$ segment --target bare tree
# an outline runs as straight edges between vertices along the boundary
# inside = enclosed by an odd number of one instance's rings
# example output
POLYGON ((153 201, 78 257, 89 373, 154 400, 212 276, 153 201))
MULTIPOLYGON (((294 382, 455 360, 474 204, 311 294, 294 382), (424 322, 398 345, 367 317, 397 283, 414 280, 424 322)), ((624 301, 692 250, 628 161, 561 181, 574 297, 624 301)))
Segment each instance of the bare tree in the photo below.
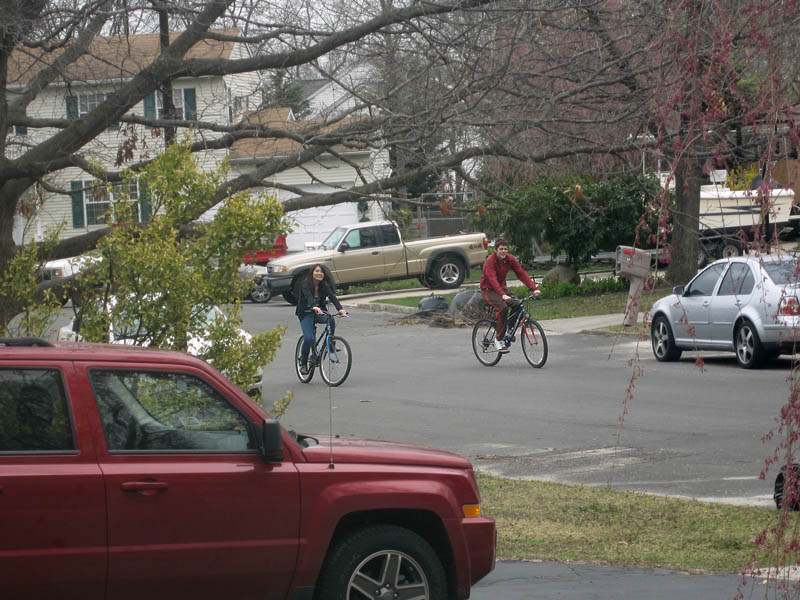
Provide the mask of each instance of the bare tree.
MULTIPOLYGON (((120 180, 119 172, 101 167, 92 159, 95 139, 111 124, 119 122, 123 127, 194 128, 196 152, 225 151, 239 140, 255 137, 294 141, 296 150, 279 161, 260 162, 222 186, 210 205, 232 192, 271 185, 297 194, 285 203, 286 211, 382 197, 402 201, 407 185, 422 178, 454 173, 486 191, 488 198, 500 198, 505 184, 542 170, 573 170, 612 173, 638 167, 643 145, 654 144, 672 157, 681 131, 675 116, 693 92, 674 94, 688 78, 679 43, 669 37, 681 28, 672 15, 688 3, 644 0, 443 0, 428 2, 402 1, 254 2, 226 0, 139 2, 102 0, 76 5, 48 0, 25 4, 2 0, 10 17, 0 40, 0 72, 4 77, 0 107, 0 138, 5 156, 0 166, 0 273, 14 252, 11 221, 27 189, 37 183, 55 190, 50 177, 61 169, 79 167, 92 177, 111 182, 120 180), (349 111, 303 127, 282 127, 249 119, 235 123, 170 118, 169 100, 160 114, 150 117, 130 112, 143 98, 182 76, 200 77, 310 69, 336 79, 351 64, 374 69, 365 86, 342 80, 356 101, 349 111), (159 14, 176 30, 147 64, 123 65, 108 97, 76 119, 34 117, 27 109, 47 87, 75 85, 75 70, 98 48, 96 36, 108 32, 159 32, 159 14), (341 149, 393 148, 397 159, 391 174, 375 178, 360 172, 354 183, 323 194, 310 194, 297 187, 272 183, 277 173, 335 155, 346 161, 341 149), (257 50, 245 58, 198 56, 191 50, 205 40, 246 43, 257 50), (8 80, 8 73, 21 70, 19 61, 36 68, 36 75, 21 83, 8 80), (21 142, 8 135, 17 126, 34 133, 21 142), (473 175, 476 165, 482 167, 480 181, 473 175)), ((710 2, 724 31, 740 31, 748 21, 739 2, 710 2)), ((71 256, 90 248, 103 233, 103 228, 62 241, 51 255, 71 256)), ((144 152, 141 137, 123 153, 128 169, 139 170, 152 158, 152 145, 144 152)), ((720 152, 719 145, 693 146, 692 154, 704 165, 707 155, 720 152)), ((759 19, 763 33, 790 23, 759 19)), ((743 35, 731 38, 729 49, 753 38, 743 35)), ((90 56, 108 63, 111 57, 90 56)))

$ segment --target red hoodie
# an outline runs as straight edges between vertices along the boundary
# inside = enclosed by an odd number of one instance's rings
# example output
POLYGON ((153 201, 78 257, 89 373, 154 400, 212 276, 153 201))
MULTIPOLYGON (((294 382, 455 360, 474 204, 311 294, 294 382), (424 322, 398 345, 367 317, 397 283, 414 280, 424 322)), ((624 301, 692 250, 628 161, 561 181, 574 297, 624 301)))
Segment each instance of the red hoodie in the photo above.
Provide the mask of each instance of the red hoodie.
POLYGON ((501 295, 507 294, 506 287, 506 277, 509 271, 513 269, 519 280, 532 290, 536 290, 537 286, 521 266, 514 256, 508 253, 503 261, 498 260, 496 253, 492 253, 487 259, 484 264, 480 284, 480 290, 492 290, 501 295))

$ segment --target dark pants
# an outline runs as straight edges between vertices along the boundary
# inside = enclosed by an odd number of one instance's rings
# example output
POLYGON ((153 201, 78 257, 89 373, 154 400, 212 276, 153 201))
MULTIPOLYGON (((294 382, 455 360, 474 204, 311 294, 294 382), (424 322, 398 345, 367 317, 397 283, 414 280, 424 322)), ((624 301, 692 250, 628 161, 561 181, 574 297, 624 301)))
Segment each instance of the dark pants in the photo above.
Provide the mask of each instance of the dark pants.
POLYGON ((496 312, 496 319, 497 331, 496 338, 501 339, 505 335, 508 315, 510 309, 519 305, 519 300, 513 297, 503 301, 503 297, 492 290, 481 290, 484 300, 493 307, 496 312))
MULTIPOLYGON (((301 354, 300 359, 303 364, 307 361, 309 353, 315 342, 315 322, 322 324, 326 323, 327 318, 326 314, 318 315, 312 311, 304 315, 300 320, 301 327, 304 338, 303 344, 301 348, 301 354)), ((335 319, 331 318, 331 335, 333 335, 335 328, 335 319)))

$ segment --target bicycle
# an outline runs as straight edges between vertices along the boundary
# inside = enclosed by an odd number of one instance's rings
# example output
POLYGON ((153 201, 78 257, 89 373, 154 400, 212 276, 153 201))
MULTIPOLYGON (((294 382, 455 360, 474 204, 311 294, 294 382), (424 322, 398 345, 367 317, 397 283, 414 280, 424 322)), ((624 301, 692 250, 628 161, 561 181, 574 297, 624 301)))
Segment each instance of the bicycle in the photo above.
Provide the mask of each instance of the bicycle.
POLYGON ((300 370, 300 357, 304 338, 302 334, 296 343, 295 358, 295 367, 297 376, 302 383, 309 383, 313 377, 315 369, 319 366, 322 379, 328 386, 333 387, 341 385, 349 375, 352 363, 352 356, 349 344, 345 339, 331 334, 330 320, 338 315, 325 312, 326 320, 324 330, 316 339, 307 360, 308 373, 304 376, 300 370))
MULTIPOLYGON (((530 365, 535 368, 541 368, 546 362, 548 355, 548 348, 547 341, 543 328, 525 309, 525 302, 535 298, 532 294, 521 299, 519 305, 510 312, 507 323, 506 335, 504 339, 508 348, 516 339, 516 331, 521 328, 522 332, 520 336, 523 354, 530 365)), ((472 344, 474 352, 479 362, 485 366, 493 366, 497 364, 504 353, 499 352, 495 347, 494 342, 496 335, 496 322, 492 319, 482 319, 475 324, 472 335, 472 344)))

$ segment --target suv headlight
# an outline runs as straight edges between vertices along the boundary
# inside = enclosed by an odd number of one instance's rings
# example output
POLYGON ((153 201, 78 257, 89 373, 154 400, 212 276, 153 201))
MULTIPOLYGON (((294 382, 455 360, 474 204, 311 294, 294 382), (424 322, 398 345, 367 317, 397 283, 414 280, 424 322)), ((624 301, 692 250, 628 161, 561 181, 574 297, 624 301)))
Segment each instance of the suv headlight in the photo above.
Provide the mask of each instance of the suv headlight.
POLYGON ((287 271, 287 270, 286 266, 282 265, 268 265, 268 271, 271 273, 283 273, 287 271))

